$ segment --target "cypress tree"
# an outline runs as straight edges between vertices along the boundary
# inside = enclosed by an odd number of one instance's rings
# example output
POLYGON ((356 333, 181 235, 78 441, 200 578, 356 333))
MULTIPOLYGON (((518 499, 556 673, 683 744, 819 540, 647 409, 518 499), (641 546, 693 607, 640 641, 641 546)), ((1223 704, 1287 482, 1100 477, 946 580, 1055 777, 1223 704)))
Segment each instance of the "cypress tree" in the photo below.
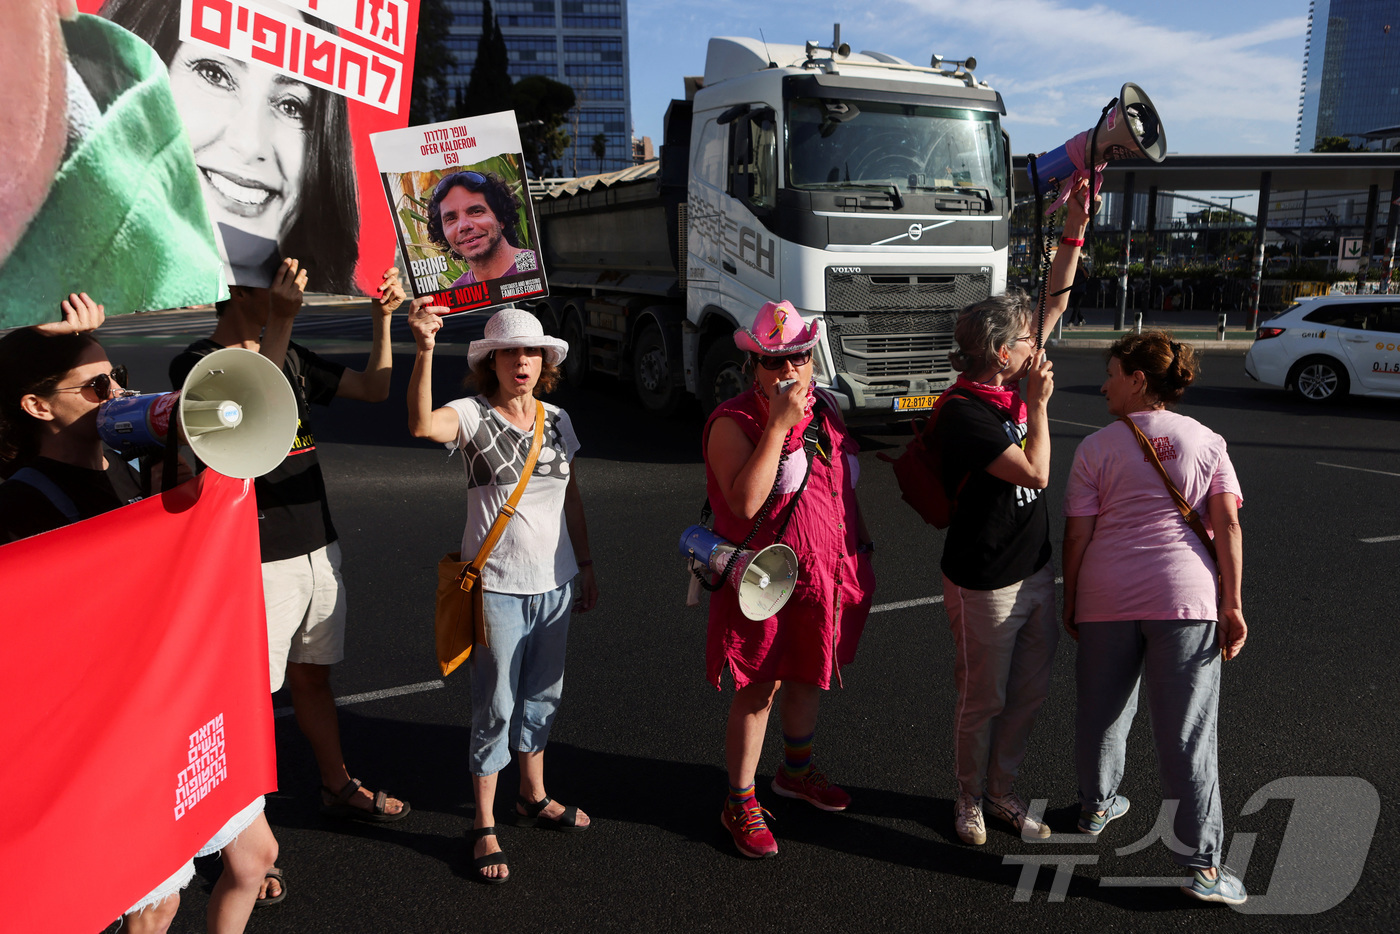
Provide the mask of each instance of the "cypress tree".
POLYGON ((474 63, 466 90, 464 117, 486 114, 510 109, 512 82, 508 72, 509 60, 503 34, 489 0, 483 0, 483 26, 474 63))

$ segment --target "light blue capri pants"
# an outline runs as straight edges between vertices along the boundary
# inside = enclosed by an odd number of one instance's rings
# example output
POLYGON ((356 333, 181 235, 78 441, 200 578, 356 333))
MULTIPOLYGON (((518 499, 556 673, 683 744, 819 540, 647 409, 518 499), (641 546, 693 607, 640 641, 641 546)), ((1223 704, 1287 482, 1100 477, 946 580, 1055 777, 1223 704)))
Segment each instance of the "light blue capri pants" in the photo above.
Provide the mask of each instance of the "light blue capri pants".
POLYGON ((1128 733, 1138 705, 1139 684, 1144 682, 1164 800, 1176 803, 1173 833, 1176 841, 1167 841, 1177 864, 1194 868, 1219 867, 1224 834, 1218 774, 1217 731, 1221 663, 1216 621, 1167 620, 1157 621, 1085 622, 1080 624, 1076 668, 1078 691, 1076 722, 1076 759, 1081 807, 1090 811, 1104 810, 1115 795, 1124 774, 1128 733))
POLYGON ((540 752, 545 748, 562 694, 567 633, 573 600, 572 581, 543 594, 525 595, 483 592, 483 602, 489 647, 475 646, 470 659, 472 675, 472 729, 470 741, 470 764, 473 775, 486 776, 499 772, 510 762, 511 752, 540 752))

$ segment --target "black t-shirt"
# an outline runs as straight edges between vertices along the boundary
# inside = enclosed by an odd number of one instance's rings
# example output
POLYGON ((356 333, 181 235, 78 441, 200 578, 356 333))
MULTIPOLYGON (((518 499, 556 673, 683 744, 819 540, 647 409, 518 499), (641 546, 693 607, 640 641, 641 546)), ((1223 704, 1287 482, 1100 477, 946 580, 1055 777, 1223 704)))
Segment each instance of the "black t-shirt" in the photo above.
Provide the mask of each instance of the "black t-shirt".
MULTIPOLYGON (((282 367, 296 398, 299 422, 296 439, 286 459, 269 473, 254 480, 259 511, 261 559, 264 563, 307 554, 336 540, 310 418, 309 402, 327 406, 335 396, 346 366, 323 358, 290 341, 282 367)), ((200 358, 224 347, 207 339, 193 343, 170 363, 171 384, 178 390, 200 358)))
POLYGON ((941 568, 945 575, 958 586, 973 590, 993 590, 1019 582, 1041 569, 1051 559, 1048 514, 1042 491, 1018 486, 992 476, 985 469, 1013 444, 1024 445, 1025 427, 982 401, 953 396, 938 413, 934 426, 934 441, 939 445, 945 490, 956 505, 947 534, 941 568), (966 475, 967 481, 959 494, 958 487, 966 475))
MULTIPOLYGON (((64 493, 76 508, 80 519, 90 518, 141 499, 139 474, 115 454, 108 451, 106 471, 84 468, 41 457, 27 465, 44 475, 64 493)), ((8 543, 68 525, 70 521, 42 489, 13 477, 0 485, 0 543, 8 543)))

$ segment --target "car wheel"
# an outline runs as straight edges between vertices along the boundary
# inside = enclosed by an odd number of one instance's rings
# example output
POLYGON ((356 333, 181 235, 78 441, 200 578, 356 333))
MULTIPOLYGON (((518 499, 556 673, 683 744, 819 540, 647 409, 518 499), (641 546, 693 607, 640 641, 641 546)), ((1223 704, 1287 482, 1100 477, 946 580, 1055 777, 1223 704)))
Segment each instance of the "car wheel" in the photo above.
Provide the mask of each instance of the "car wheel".
POLYGON ((588 372, 588 348, 581 318, 576 308, 565 308, 560 337, 570 346, 562 367, 566 381, 571 387, 578 388, 586 377, 588 372))
POLYGON ((639 400, 648 411, 662 415, 672 414, 679 400, 680 393, 672 378, 672 370, 663 335, 655 323, 645 326, 634 347, 633 362, 634 382, 639 400))
POLYGON ((1303 400, 1314 403, 1334 402, 1346 396, 1349 391, 1349 378, 1344 367, 1334 359, 1327 357, 1307 357, 1295 364, 1289 375, 1288 383, 1303 400))
POLYGON ((701 401, 707 415, 724 402, 740 394, 749 387, 749 381, 743 373, 744 354, 735 347, 731 336, 726 335, 716 339, 706 352, 701 368, 701 380, 700 389, 701 401))

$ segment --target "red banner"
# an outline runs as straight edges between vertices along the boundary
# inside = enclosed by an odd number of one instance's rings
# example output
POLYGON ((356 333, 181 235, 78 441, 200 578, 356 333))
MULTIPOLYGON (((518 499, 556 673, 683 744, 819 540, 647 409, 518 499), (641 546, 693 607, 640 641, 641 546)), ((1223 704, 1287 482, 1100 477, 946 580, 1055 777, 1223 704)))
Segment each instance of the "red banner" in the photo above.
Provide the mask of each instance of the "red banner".
POLYGON ((176 871, 237 812, 277 785, 256 508, 252 484, 207 471, 175 490, 45 534, 0 547, 0 591, 5 597, 0 628, 0 787, 12 792, 0 829, 0 876, 6 892, 5 929, 89 933, 102 928, 176 871))

